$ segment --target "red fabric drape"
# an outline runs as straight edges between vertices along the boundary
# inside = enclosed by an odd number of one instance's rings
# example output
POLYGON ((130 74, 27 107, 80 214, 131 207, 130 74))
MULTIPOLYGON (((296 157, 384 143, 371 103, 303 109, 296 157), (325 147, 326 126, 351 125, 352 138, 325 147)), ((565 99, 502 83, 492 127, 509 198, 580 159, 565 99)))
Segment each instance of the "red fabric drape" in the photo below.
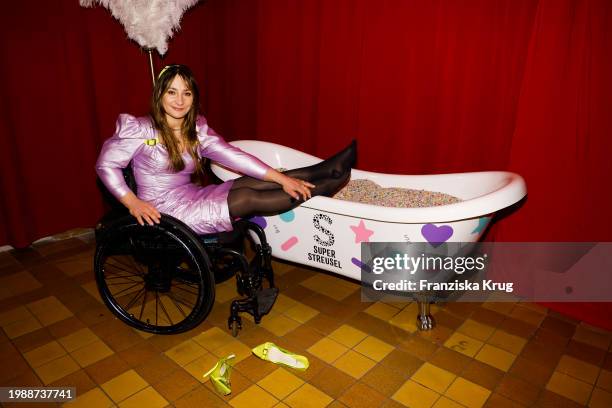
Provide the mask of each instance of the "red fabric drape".
MULTIPOLYGON (((530 195, 520 210, 497 222, 488 238, 507 241, 582 241, 611 240, 608 179, 612 171, 609 110, 612 102, 612 40, 609 28, 612 3, 606 0, 485 0, 424 2, 413 0, 318 0, 289 2, 282 0, 207 0, 188 11, 166 57, 156 65, 178 61, 190 65, 198 77, 204 94, 204 111, 212 125, 229 139, 256 138, 282 143, 319 156, 327 156, 356 136, 360 143, 359 168, 394 173, 439 173, 496 169, 516 171, 526 178, 530 195)), ((5 7, 5 23, 0 28, 1 74, 5 81, 0 93, 2 112, 0 162, 0 244, 25 245, 37 238, 73 227, 92 225, 103 211, 94 181, 93 164, 101 142, 111 134, 118 112, 146 113, 150 83, 146 56, 127 39, 122 27, 104 8, 82 9, 74 0, 57 0, 35 4, 13 2, 5 7)), ((592 306, 569 304, 570 313, 582 313, 592 306)), ((612 326, 609 317, 590 317, 592 322, 612 326)))

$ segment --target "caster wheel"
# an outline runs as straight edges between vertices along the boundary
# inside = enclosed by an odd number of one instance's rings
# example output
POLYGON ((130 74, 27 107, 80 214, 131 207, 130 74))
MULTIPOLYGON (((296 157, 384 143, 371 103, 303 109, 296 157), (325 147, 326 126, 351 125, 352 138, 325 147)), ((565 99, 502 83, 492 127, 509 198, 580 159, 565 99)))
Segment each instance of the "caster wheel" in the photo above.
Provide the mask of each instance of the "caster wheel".
POLYGON ((238 334, 240 329, 241 329, 241 325, 240 321, 236 320, 235 320, 230 323, 230 329, 233 337, 237 337, 238 334))

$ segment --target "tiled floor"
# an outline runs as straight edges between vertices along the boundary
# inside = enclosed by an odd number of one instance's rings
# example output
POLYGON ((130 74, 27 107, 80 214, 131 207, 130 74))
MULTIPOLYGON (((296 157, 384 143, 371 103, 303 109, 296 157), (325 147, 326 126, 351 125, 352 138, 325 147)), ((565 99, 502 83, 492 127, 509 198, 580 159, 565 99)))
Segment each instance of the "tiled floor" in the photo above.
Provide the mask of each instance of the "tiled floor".
POLYGON ((157 336, 138 332, 121 323, 100 303, 92 271, 93 244, 73 237, 17 251, 0 253, 0 386, 76 386, 78 399, 69 406, 174 407, 325 407, 431 407, 612 406, 612 334, 575 321, 533 304, 515 303, 455 303, 433 308, 438 326, 431 332, 418 332, 415 325, 416 307, 414 303, 362 303, 358 284, 326 274, 281 263, 274 263, 281 294, 273 310, 258 327, 248 320, 236 340, 225 328, 230 302, 234 294, 233 279, 217 286, 217 302, 207 320, 194 330, 179 335, 157 336), (267 340, 308 357, 312 366, 303 373, 258 360, 249 349, 267 340), (202 376, 220 357, 235 353, 231 395, 222 398, 202 376))

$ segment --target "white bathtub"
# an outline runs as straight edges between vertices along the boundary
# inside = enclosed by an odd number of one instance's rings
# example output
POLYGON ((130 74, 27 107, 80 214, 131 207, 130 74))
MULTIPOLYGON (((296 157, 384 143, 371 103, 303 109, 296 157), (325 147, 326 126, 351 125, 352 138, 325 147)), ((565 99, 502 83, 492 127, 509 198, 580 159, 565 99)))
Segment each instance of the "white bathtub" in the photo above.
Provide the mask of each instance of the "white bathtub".
MULTIPOLYGON (((515 173, 498 171, 428 175, 400 175, 376 173, 353 169, 351 179, 368 179, 384 187, 399 187, 443 192, 461 198, 462 202, 443 206, 420 208, 392 208, 345 201, 321 196, 312 198, 293 210, 276 216, 258 217, 255 221, 264 227, 274 256, 278 258, 323 269, 357 280, 361 279, 360 242, 475 242, 480 238, 495 212, 516 203, 526 195, 526 185, 522 177, 515 173)), ((231 143, 252 154, 273 167, 289 169, 311 165, 320 162, 319 158, 278 144, 252 140, 242 140, 231 143)), ((223 181, 234 178, 240 175, 213 163, 212 170, 223 181)))

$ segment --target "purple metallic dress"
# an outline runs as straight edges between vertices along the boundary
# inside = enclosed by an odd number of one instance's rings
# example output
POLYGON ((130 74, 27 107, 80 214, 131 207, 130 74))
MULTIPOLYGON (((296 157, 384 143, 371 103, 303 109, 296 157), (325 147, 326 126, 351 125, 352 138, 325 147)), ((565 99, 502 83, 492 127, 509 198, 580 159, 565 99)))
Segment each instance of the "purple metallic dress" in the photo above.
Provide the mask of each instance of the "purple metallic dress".
MULTIPOLYGON (((104 143, 96 164, 96 171, 102 181, 112 194, 119 199, 130 191, 123 177, 121 169, 126 167, 131 160, 137 187, 137 194, 140 199, 149 202, 161 212, 179 219, 187 224, 198 234, 203 234, 233 230, 227 202, 228 193, 234 181, 227 181, 219 185, 198 186, 191 183, 190 178, 195 168, 194 161, 186 151, 182 156, 186 166, 182 171, 174 172, 169 168, 169 159, 165 146, 160 143, 150 118, 146 117, 137 118, 127 114, 121 114, 118 119, 115 134, 104 143)), ((199 154, 243 174, 262 179, 270 167, 251 155, 227 143, 209 127, 205 118, 200 115, 196 125, 199 142, 199 154)))

